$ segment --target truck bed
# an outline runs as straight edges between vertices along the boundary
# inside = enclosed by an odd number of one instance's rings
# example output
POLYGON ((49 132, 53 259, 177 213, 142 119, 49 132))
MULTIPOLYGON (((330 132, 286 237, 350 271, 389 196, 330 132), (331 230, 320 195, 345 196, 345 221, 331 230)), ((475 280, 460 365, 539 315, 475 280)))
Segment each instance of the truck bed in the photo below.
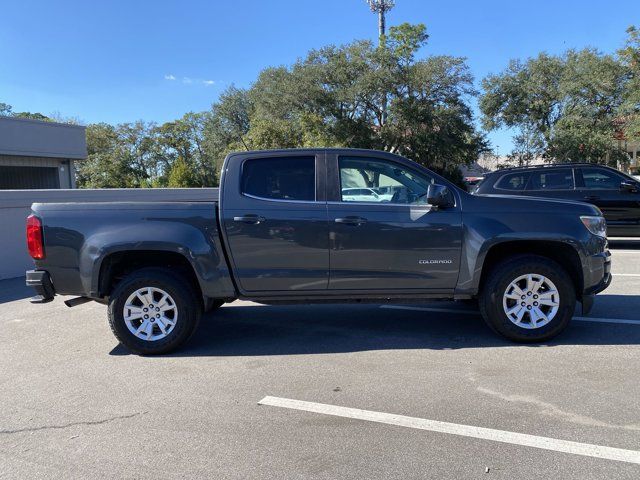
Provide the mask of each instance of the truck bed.
MULTIPOLYGON (((204 202, 217 201, 219 197, 219 188, 160 188, 156 189, 136 188, 128 188, 124 189, 82 189, 47 191, 36 191, 30 192, 29 205, 33 203, 47 204, 52 203, 79 203, 114 202, 204 202)), ((4 200, 0 193, 0 198, 4 200)))
MULTIPOLYGON (((36 267, 47 270, 55 280, 56 292, 60 294, 77 294, 91 298, 101 297, 99 280, 105 258, 124 252, 135 252, 129 262, 150 252, 176 253, 188 260, 194 269, 206 278, 209 272, 227 271, 217 223, 217 199, 211 199, 212 191, 205 194, 195 196, 186 191, 182 196, 171 201, 153 200, 143 194, 137 201, 106 201, 55 203, 35 203, 31 209, 42 221, 44 238, 47 244, 47 254, 43 259, 35 261, 36 267)), ((228 273, 224 273, 225 281, 208 284, 202 286, 203 293, 211 289, 210 297, 235 295, 228 273)))

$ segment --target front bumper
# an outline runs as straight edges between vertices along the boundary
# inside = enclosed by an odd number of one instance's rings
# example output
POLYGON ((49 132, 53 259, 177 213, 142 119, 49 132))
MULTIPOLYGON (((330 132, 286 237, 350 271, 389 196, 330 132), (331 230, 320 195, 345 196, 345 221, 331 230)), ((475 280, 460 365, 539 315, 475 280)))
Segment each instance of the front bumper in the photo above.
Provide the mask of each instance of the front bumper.
POLYGON ((612 279, 611 270, 611 253, 606 249, 605 251, 588 257, 587 268, 585 272, 584 294, 596 294, 606 289, 610 284, 612 279))
POLYGON ((584 290, 581 299, 583 316, 588 314, 593 306, 595 295, 606 289, 610 284, 612 280, 611 267, 611 253, 606 249, 605 251, 589 257, 584 272, 584 290))
POLYGON ((36 296, 31 298, 31 303, 44 303, 52 301, 55 295, 55 290, 48 272, 39 270, 31 270, 26 272, 26 285, 35 289, 37 294, 36 296))

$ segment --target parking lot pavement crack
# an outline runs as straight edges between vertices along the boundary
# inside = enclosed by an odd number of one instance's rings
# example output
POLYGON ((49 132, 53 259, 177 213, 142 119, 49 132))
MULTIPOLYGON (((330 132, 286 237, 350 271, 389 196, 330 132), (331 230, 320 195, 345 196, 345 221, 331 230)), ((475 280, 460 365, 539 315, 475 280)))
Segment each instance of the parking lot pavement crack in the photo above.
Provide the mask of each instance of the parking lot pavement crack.
POLYGON ((511 403, 526 403, 537 407, 540 409, 539 413, 560 419, 566 421, 582 425, 636 431, 640 431, 640 424, 633 424, 621 425, 613 424, 572 412, 565 411, 554 405, 536 398, 532 396, 504 394, 484 387, 477 387, 477 390, 481 393, 492 396, 511 403))
POLYGON ((147 410, 143 412, 138 412, 126 415, 120 415, 98 420, 73 422, 59 425, 44 425, 11 430, 0 430, 0 434, 12 434, 41 431, 46 430, 57 430, 64 429, 76 426, 90 426, 106 424, 114 421, 130 419, 148 413, 147 410))

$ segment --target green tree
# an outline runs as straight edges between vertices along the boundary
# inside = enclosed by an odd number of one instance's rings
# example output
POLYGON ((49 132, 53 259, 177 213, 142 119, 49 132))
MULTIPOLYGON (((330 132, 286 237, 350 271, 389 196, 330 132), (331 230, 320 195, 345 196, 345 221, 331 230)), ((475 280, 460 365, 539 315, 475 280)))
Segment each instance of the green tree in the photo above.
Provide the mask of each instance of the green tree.
POLYGON ((179 188, 194 187, 197 182, 194 172, 194 168, 190 165, 182 158, 178 158, 172 165, 168 177, 168 186, 174 188, 179 188))
POLYGON ((134 176, 129 166, 116 154, 118 139, 116 128, 104 123, 88 125, 86 132, 88 157, 85 161, 76 162, 76 177, 78 188, 109 188, 130 186, 129 178, 134 176))
POLYGON ((10 116, 12 111, 12 106, 8 104, 1 102, 0 103, 0 116, 10 116))
POLYGON ((637 141, 640 140, 640 28, 632 26, 627 31, 628 35, 625 46, 618 53, 619 57, 627 72, 629 79, 624 92, 623 101, 620 111, 620 119, 626 138, 637 141))
POLYGON ((184 169, 185 165, 192 169, 192 173, 188 178, 181 174, 182 182, 181 186, 187 187, 201 187, 217 185, 217 160, 210 150, 210 146, 205 140, 205 129, 210 116, 208 112, 198 113, 189 112, 180 119, 173 122, 168 122, 156 128, 153 132, 157 141, 158 150, 157 154, 163 171, 172 172, 174 167, 180 162, 179 168, 184 169))
POLYGON ((6 103, 0 102, 0 116, 9 116, 19 118, 24 118, 40 120, 46 121, 50 121, 50 118, 40 113, 22 112, 14 112, 12 106, 6 103))
POLYGON ((16 118, 21 118, 37 120, 46 121, 51 121, 51 119, 47 116, 38 112, 32 113, 34 112, 13 112, 11 116, 15 117, 16 118))
POLYGON ((261 72, 256 81, 248 91, 235 90, 229 94, 235 101, 222 100, 222 105, 231 106, 232 116, 218 105, 214 105, 214 119, 221 115, 226 132, 234 132, 233 145, 254 148, 338 146, 380 149, 402 154, 450 176, 459 176, 458 165, 475 161, 480 152, 486 150, 486 140, 475 129, 468 100, 475 94, 472 77, 464 59, 446 56, 434 56, 416 59, 420 49, 425 45, 428 38, 425 26, 404 24, 390 29, 385 42, 378 46, 368 41, 358 41, 342 46, 329 46, 313 51, 290 67, 267 68, 261 72))
POLYGON ((625 69, 614 56, 603 54, 591 48, 578 51, 570 50, 562 55, 554 56, 543 53, 524 62, 512 61, 504 72, 484 78, 482 83, 483 93, 480 98, 480 108, 483 114, 483 126, 489 130, 504 127, 514 128, 519 132, 516 137, 516 148, 511 155, 520 158, 529 158, 540 155, 551 161, 582 161, 598 163, 614 163, 626 160, 626 156, 615 144, 616 122, 627 81, 625 69))
POLYGON ((404 155, 455 179, 460 177, 458 166, 475 160, 486 149, 487 141, 475 129, 469 101, 475 94, 473 79, 464 58, 419 55, 428 38, 424 25, 403 24, 392 28, 379 47, 368 41, 357 41, 341 46, 330 46, 315 50, 289 67, 272 67, 264 69, 250 88, 242 89, 230 86, 207 112, 189 113, 177 120, 160 125, 138 122, 111 127, 101 124, 88 126, 87 136, 90 147, 89 159, 79 166, 78 185, 85 186, 145 187, 150 186, 212 186, 217 184, 223 159, 230 151, 252 149, 335 146, 380 149, 404 155))
POLYGON ((217 186, 217 158, 209 151, 204 132, 210 113, 187 113, 180 119, 160 125, 140 121, 113 126, 106 124, 92 124, 87 127, 87 137, 88 157, 86 161, 77 163, 77 185, 86 188, 105 188, 166 187, 173 184, 185 187, 217 186), (185 167, 191 170, 189 175, 184 174, 185 167))
POLYGON ((65 117, 59 112, 55 112, 47 116, 40 113, 24 112, 14 112, 12 106, 6 103, 0 102, 0 116, 10 116, 18 118, 23 118, 54 122, 81 125, 82 123, 78 117, 65 117))
POLYGON ((213 104, 211 110, 204 127, 204 141, 209 152, 217 156, 224 156, 229 148, 248 151, 251 147, 245 137, 249 131, 252 106, 248 91, 231 86, 224 91, 217 102, 213 104))
POLYGON ((157 178, 156 159, 154 148, 155 142, 151 135, 154 125, 141 122, 130 124, 122 124, 115 127, 104 123, 88 125, 86 130, 88 155, 87 160, 77 163, 77 185, 82 188, 130 188, 156 186, 154 182, 157 178))

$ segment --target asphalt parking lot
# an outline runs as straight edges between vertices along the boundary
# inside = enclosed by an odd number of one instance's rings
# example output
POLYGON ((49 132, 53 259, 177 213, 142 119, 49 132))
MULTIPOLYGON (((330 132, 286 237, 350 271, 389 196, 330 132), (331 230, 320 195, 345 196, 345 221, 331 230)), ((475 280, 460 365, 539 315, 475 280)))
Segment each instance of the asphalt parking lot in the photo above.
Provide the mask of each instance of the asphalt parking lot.
POLYGON ((60 298, 47 305, 30 305, 20 279, 0 282, 0 478, 236 478, 240 479, 309 478, 572 478, 640 478, 640 243, 620 242, 612 247, 614 281, 599 297, 589 318, 576 317, 567 331, 551 343, 532 346, 515 345, 493 335, 469 305, 447 302, 408 306, 263 306, 239 301, 205 317, 191 345, 175 354, 157 358, 129 355, 114 339, 106 322, 106 307, 91 303, 68 309, 60 298))

